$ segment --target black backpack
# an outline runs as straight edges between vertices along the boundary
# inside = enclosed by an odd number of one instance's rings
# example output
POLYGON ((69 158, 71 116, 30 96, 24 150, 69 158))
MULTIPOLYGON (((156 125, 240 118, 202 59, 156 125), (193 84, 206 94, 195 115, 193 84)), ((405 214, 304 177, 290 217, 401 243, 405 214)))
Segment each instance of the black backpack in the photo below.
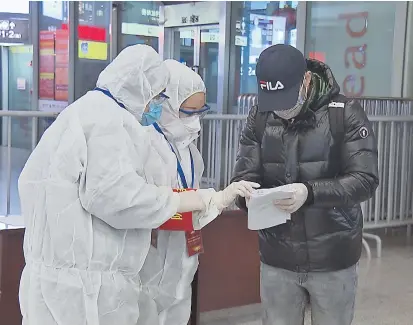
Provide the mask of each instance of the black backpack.
MULTIPOLYGON (((340 167, 341 160, 339 157, 339 153, 341 145, 344 139, 345 132, 344 125, 344 110, 346 103, 350 100, 345 96, 340 94, 335 97, 328 105, 328 110, 330 126, 330 130, 332 134, 335 146, 335 151, 333 154, 334 159, 336 159, 335 165, 338 167, 338 171, 340 171, 340 167)), ((256 116, 256 134, 257 138, 261 143, 264 134, 267 120, 269 113, 258 113, 256 116)))

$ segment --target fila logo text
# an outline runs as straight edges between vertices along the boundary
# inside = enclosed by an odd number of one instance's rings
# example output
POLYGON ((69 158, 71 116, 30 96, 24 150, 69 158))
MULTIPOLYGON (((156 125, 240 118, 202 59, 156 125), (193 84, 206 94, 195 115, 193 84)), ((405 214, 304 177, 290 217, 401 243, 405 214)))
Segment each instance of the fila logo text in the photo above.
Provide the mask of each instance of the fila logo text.
POLYGON ((279 81, 276 82, 274 86, 272 83, 273 82, 264 81, 260 81, 260 86, 262 90, 266 89, 267 90, 280 90, 284 89, 284 85, 279 81))

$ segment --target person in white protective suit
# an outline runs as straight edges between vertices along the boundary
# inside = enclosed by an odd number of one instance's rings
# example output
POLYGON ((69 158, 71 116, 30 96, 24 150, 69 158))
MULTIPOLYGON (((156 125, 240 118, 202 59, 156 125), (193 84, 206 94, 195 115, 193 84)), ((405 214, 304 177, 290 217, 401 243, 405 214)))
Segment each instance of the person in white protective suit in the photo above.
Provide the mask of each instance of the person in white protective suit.
MULTIPOLYGON (((178 162, 178 169, 175 173, 176 181, 174 185, 178 188, 199 188, 200 182, 204 169, 203 159, 194 142, 198 138, 201 128, 200 119, 209 109, 205 102, 205 85, 200 76, 189 68, 175 60, 165 60, 165 64, 170 72, 170 80, 165 92, 169 99, 163 103, 162 115, 158 123, 154 125, 155 132, 159 133, 160 142, 165 139, 169 149, 176 154, 178 162)), ((156 298, 161 325, 187 325, 190 316, 191 306, 191 284, 198 266, 198 255, 188 256, 186 237, 183 231, 162 231, 157 232, 157 241, 156 250, 153 246, 143 267, 143 274, 142 278, 143 284, 156 298), (154 272, 155 268, 161 271, 154 272)), ((218 211, 207 211, 207 213, 218 213, 218 211)))
POLYGON ((169 72, 153 48, 143 45, 126 47, 99 76, 96 89, 88 93, 65 109, 48 129, 28 160, 19 179, 19 194, 26 227, 24 245, 26 265, 23 271, 20 288, 20 302, 24 325, 157 325, 159 321, 156 303, 142 287, 140 272, 149 250, 152 231, 166 222, 177 212, 194 211, 193 224, 197 230, 212 220, 204 211, 224 208, 238 193, 247 197, 252 190, 251 183, 239 183, 220 192, 201 190, 194 192, 174 193, 176 166, 176 158, 150 133, 151 127, 144 127, 159 118, 165 96, 163 92, 169 80, 169 72))

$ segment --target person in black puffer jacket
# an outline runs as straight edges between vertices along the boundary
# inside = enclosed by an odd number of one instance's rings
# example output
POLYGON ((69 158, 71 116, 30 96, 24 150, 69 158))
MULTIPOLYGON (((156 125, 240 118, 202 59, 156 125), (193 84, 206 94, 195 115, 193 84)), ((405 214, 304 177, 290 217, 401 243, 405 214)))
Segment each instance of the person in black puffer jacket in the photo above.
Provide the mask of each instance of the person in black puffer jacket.
MULTIPOLYGON (((361 254, 363 218, 360 203, 372 197, 379 183, 377 145, 371 124, 360 104, 339 94, 340 89, 329 67, 323 63, 315 60, 306 60, 301 52, 289 45, 273 45, 262 52, 257 63, 256 72, 258 87, 258 105, 252 108, 240 140, 240 146, 232 182, 243 180, 257 182, 264 188, 283 187, 292 193, 290 198, 273 202, 277 207, 291 213, 291 220, 284 224, 259 231, 259 238, 261 261, 261 296, 265 312, 263 325, 298 325, 303 323, 304 307, 310 298, 314 325, 348 325, 352 323, 357 283, 357 265, 361 254), (333 136, 338 126, 331 121, 329 110, 342 108, 342 139, 333 136)), ((247 210, 245 199, 239 198, 237 204, 241 209, 247 210)))

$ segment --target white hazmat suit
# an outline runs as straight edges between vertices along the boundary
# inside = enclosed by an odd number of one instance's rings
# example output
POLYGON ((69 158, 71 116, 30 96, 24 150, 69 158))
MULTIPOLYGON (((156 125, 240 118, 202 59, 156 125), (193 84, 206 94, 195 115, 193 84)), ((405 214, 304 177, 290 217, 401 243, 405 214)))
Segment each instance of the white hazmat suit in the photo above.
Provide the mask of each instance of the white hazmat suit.
MULTIPOLYGON (((151 230, 159 227, 177 212, 200 210, 213 203, 201 199, 199 193, 172 193, 176 182, 176 158, 149 132, 152 128, 140 126, 139 122, 145 109, 153 97, 166 88, 169 78, 169 73, 156 52, 148 46, 136 45, 125 49, 118 56, 99 76, 97 87, 109 91, 112 97, 100 91, 91 91, 65 109, 46 132, 28 160, 19 179, 19 191, 22 211, 26 227, 24 246, 26 264, 22 276, 20 288, 20 302, 24 325, 158 325, 158 314, 155 302, 142 288, 140 272, 149 251, 151 230)), ((227 203, 236 191, 246 194, 249 186, 245 185, 223 195, 215 201, 227 203)), ((201 221, 195 218, 195 222, 198 226, 206 224, 208 220, 201 221)))
POLYGON ((139 273, 149 250, 151 229, 160 226, 174 214, 181 202, 171 189, 175 180, 171 175, 176 169, 176 161, 169 153, 165 154, 156 141, 152 141, 147 129, 138 123, 148 102, 165 88, 169 79, 169 74, 155 51, 148 46, 132 46, 125 49, 99 76, 97 86, 110 92, 117 101, 125 105, 127 109, 121 108, 115 100, 98 91, 91 91, 65 109, 47 131, 28 160, 19 180, 19 190, 22 209, 26 227, 24 249, 26 264, 21 280, 20 299, 24 325, 81 325, 112 325, 149 324, 148 319, 157 320, 156 305, 142 293, 139 273))
MULTIPOLYGON (((144 278, 143 285, 148 286, 152 294, 156 297, 161 325, 187 325, 190 316, 191 306, 191 283, 198 266, 198 255, 188 256, 185 233, 181 231, 159 231, 157 237, 157 249, 152 248, 143 268, 144 273, 149 273, 144 278), (163 269, 161 273, 152 271, 157 268, 153 265, 163 269)), ((205 93, 205 86, 200 76, 184 65, 174 60, 166 60, 165 64, 170 72, 170 81, 165 92, 169 99, 164 102, 162 114, 159 124, 168 141, 165 141, 168 148, 172 145, 182 167, 188 187, 199 188, 200 182, 204 169, 203 159, 194 142, 198 138, 201 127, 199 117, 179 118, 179 109, 184 101, 196 93, 205 93), (193 161, 194 180, 192 179, 191 156, 193 161)), ((214 209, 210 211, 204 211, 213 219, 222 211, 214 209)), ((176 187, 185 188, 178 174, 175 170, 176 187)), ((164 140, 161 134, 160 141, 164 140)), ((212 195, 214 190, 210 189, 212 195)))

